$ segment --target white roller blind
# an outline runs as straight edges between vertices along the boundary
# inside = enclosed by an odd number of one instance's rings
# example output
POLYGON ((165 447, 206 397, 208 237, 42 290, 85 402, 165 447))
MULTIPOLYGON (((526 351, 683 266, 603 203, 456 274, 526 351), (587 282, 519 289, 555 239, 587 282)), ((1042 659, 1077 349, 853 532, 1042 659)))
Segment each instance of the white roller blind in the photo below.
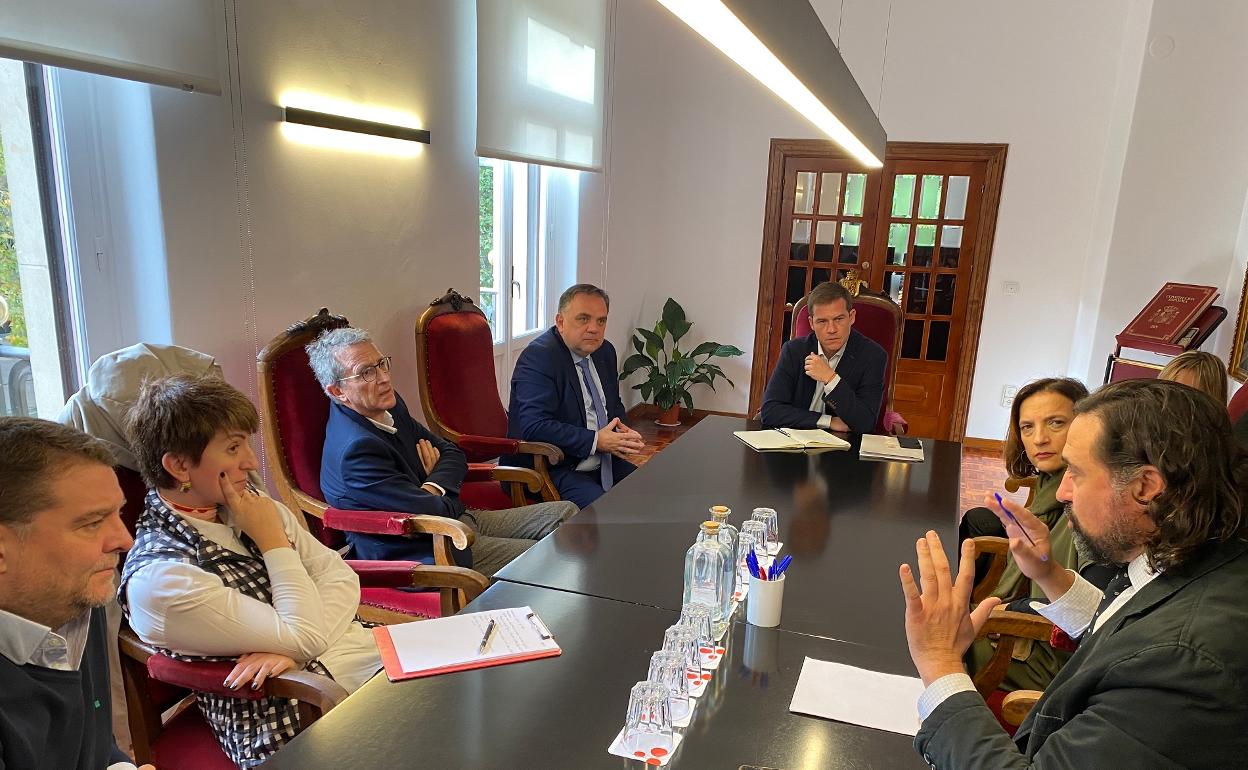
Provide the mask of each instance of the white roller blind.
POLYGON ((0 5, 0 56, 213 94, 221 94, 218 66, 218 29, 223 25, 223 7, 220 0, 1 0, 0 5))
POLYGON ((478 64, 477 155, 594 171, 602 168, 606 62, 607 0, 477 0, 477 58, 478 64))

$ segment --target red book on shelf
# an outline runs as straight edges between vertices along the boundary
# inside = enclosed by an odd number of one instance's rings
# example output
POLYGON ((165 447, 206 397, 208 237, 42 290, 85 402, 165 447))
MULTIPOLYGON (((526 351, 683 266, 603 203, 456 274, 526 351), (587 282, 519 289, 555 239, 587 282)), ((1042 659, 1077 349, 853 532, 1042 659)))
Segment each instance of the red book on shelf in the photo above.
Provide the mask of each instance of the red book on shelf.
POLYGON ((1115 337, 1120 346, 1153 351, 1158 346, 1172 346, 1185 333, 1213 302, 1219 292, 1215 287, 1167 282, 1138 315, 1115 337))

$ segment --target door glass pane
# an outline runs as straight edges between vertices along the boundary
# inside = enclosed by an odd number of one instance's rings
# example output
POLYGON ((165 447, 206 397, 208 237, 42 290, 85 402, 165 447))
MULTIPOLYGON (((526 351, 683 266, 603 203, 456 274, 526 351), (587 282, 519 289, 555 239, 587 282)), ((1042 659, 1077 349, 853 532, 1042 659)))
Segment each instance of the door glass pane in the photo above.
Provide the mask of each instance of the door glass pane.
POLYGON ((941 232, 940 267, 947 268, 958 268, 963 230, 963 226, 944 225, 941 232))
POLYGON ((806 287, 807 269, 803 267, 790 267, 788 273, 786 296, 785 300, 787 304, 793 305, 802 298, 806 293, 806 287))
POLYGON ((858 260, 861 229, 861 223, 843 222, 841 229, 840 254, 837 262, 848 264, 856 264, 858 260))
POLYGON ((909 273, 910 282, 907 292, 906 312, 914 314, 925 314, 931 277, 929 273, 909 273))
POLYGON ((839 172, 822 173, 818 211, 819 215, 835 215, 838 211, 841 177, 839 172))
POLYGON ((901 358, 917 359, 921 357, 922 342, 924 321, 916 319, 907 319, 904 324, 901 354, 901 358))
POLYGON ((811 224, 810 220, 796 219, 793 222, 790 252, 790 260, 797 261, 804 261, 808 259, 811 224))
POLYGON ((922 219, 934 219, 938 218, 940 195, 943 177, 939 175, 924 175, 922 179, 918 217, 922 219))
POLYGON ((950 324, 948 321, 931 321, 925 359, 932 361, 942 361, 946 359, 950 324))
POLYGON ((913 261, 913 266, 925 267, 931 265, 935 245, 936 225, 917 225, 916 228, 913 261))
POLYGON ((884 275, 884 290, 893 301, 900 305, 902 304, 902 298, 904 282, 904 273, 888 271, 884 275))
POLYGON ((887 260, 887 264, 894 265, 907 265, 907 251, 909 247, 910 224, 890 224, 887 260))
POLYGON ((501 339, 501 331, 497 316, 499 303, 496 279, 499 269, 500 255, 497 247, 503 243, 500 234, 503 203, 503 162, 482 158, 479 162, 479 210, 480 214, 479 263, 479 291, 482 309, 492 330, 494 341, 501 339))
POLYGON ((817 285, 831 280, 831 268, 815 268, 812 272, 811 288, 817 285))
POLYGON ((914 192, 916 179, 915 175, 896 175, 891 213, 892 217, 907 218, 912 216, 914 192))
POLYGON ((969 176, 951 176, 949 179, 944 212, 944 219, 965 219, 965 211, 969 185, 969 176))
POLYGON ((846 187, 843 212, 845 216, 862 216, 866 181, 866 174, 856 173, 846 174, 846 187))
POLYGON ((792 310, 785 308, 783 315, 783 340, 790 340, 792 333, 792 310))
POLYGON ((955 274, 938 274, 936 277, 932 310, 932 315, 952 315, 955 296, 955 274))
POLYGON ((829 262, 833 260, 833 253, 835 241, 835 235, 837 222, 833 220, 820 220, 816 226, 816 243, 814 257, 815 261, 829 262))
POLYGON ((815 172, 797 172, 797 176, 794 209, 794 214, 810 214, 813 210, 813 205, 815 178, 815 172))

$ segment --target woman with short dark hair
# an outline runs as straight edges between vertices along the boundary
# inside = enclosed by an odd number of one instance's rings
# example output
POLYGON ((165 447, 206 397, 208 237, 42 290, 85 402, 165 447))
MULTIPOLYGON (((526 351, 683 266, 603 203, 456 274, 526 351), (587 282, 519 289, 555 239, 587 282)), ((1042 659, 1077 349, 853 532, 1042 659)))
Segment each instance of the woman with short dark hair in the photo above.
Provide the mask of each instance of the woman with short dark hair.
MULTIPOLYGON (((330 676, 353 692, 380 668, 379 654, 370 632, 356 620, 360 594, 358 578, 336 553, 313 538, 286 507, 257 490, 248 477, 260 466, 248 441, 259 425, 257 411, 245 395, 218 378, 179 375, 146 382, 127 420, 127 431, 149 489, 133 547, 126 559, 118 597, 134 631, 145 641, 183 659, 239 659, 224 683, 231 688, 258 688, 266 678, 299 667, 330 676)), ((198 693, 199 704, 219 743, 234 762, 245 768, 261 763, 299 730, 298 711, 288 699, 266 698, 256 701, 198 693)))

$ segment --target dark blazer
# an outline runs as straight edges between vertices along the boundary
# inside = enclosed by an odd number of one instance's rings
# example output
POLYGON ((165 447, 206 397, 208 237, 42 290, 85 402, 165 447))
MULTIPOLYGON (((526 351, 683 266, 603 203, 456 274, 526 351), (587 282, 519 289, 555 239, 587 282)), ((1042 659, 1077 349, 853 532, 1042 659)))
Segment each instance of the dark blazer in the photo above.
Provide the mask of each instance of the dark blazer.
POLYGON ((1248 543, 1236 541, 1206 546, 1188 565, 1159 575, 1136 594, 1079 647, 1012 738, 1002 730, 978 693, 961 693, 944 701, 924 722, 915 740, 916 747, 933 767, 981 770, 1004 768, 1223 768, 1243 766, 1248 753, 1248 624, 1248 543))
MULTIPOLYGON (((323 450, 320 483, 327 502, 333 507, 351 510, 382 511, 436 515, 457 518, 465 512, 458 495, 467 470, 466 456, 455 444, 431 432, 412 417, 403 400, 396 392, 396 406, 390 410, 398 433, 391 434, 378 428, 360 414, 336 401, 331 401, 323 450), (432 472, 426 474, 415 447, 420 439, 426 439, 440 451, 440 459, 432 472), (446 489, 446 496, 437 495, 420 488, 427 481, 446 489)), ((401 538, 392 536, 365 536, 349 534, 348 539, 356 549, 359 558, 406 559, 432 563, 432 537, 401 538)))
MULTIPOLYGON (((581 376, 573 362, 570 351, 554 326, 527 345, 518 358, 512 375, 509 414, 508 436, 520 440, 545 442, 558 446, 566 457, 556 468, 574 467, 591 454, 595 434, 585 426, 586 405, 581 391, 581 376)), ((602 385, 608 419, 625 417, 625 409, 620 396, 615 349, 610 342, 605 341, 590 357, 602 385)), ((518 456, 503 459, 510 463, 523 462, 518 456)))
MULTIPOLYGON (((884 376, 887 364, 887 354, 881 346, 856 330, 852 330, 836 370, 841 379, 825 401, 833 406, 837 415, 856 433, 871 433, 879 421, 885 387, 884 376)), ((817 382, 805 374, 804 363, 806 356, 820 351, 816 336, 813 332, 806 337, 789 341, 782 348, 779 360, 766 388, 761 413, 761 421, 768 427, 815 428, 822 413, 809 410, 817 382)))

